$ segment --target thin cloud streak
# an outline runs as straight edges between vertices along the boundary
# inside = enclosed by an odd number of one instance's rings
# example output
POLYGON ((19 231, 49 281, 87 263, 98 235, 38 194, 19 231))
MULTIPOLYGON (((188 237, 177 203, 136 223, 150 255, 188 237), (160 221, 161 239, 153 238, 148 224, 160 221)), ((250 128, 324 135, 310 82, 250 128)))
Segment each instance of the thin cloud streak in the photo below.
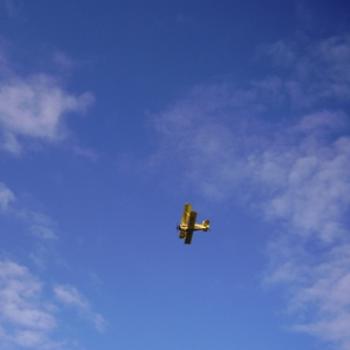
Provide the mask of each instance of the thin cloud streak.
POLYGON ((56 299, 65 305, 72 307, 78 310, 86 319, 90 321, 99 332, 103 332, 106 327, 106 322, 102 315, 96 313, 92 310, 91 306, 87 300, 74 286, 68 285, 56 285, 54 288, 54 292, 56 299))
POLYGON ((44 241, 47 240, 54 240, 58 238, 56 231, 56 225, 54 221, 46 215, 40 212, 34 211, 27 208, 21 207, 21 203, 17 200, 15 195, 13 191, 4 183, 0 182, 0 210, 4 213, 13 215, 28 224, 31 234, 35 237, 44 241), (13 205, 16 201, 17 205, 13 205))
POLYGON ((14 194, 4 183, 0 182, 0 208, 2 211, 6 211, 9 207, 15 200, 15 196, 14 194))

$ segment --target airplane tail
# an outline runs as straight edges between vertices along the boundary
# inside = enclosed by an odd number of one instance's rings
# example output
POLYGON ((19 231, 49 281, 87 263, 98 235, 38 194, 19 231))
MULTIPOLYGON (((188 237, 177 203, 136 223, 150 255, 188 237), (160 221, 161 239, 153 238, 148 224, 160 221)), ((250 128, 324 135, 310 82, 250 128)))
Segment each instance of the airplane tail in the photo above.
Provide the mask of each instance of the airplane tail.
POLYGON ((203 230, 207 231, 208 231, 208 230, 210 227, 210 222, 207 218, 206 220, 202 221, 202 225, 206 228, 203 230))

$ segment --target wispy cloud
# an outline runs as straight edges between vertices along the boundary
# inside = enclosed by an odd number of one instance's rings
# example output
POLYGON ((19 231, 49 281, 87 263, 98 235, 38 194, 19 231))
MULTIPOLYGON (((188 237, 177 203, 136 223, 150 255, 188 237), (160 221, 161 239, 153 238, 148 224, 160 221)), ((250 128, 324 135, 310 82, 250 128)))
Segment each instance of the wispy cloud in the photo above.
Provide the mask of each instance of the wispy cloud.
MULTIPOLYGON (((0 80, 0 118, 1 148, 13 154, 20 154, 24 144, 30 140, 35 140, 43 142, 58 142, 65 138, 68 134, 68 129, 65 122, 68 115, 75 113, 82 113, 89 107, 94 100, 93 94, 86 92, 79 95, 75 95, 66 90, 60 80, 56 77, 52 75, 40 72, 35 72, 29 75, 20 75, 14 70, 6 57, 2 53, 4 66, 1 70, 3 73, 0 80)), ((62 53, 57 52, 54 59, 61 65, 69 65, 69 58, 62 53)))
POLYGON ((73 306, 84 312, 93 323, 96 329, 100 331, 104 328, 105 321, 102 316, 91 311, 91 307, 86 298, 81 295, 75 287, 71 286, 57 286, 53 288, 53 296, 50 292, 50 288, 32 274, 28 268, 13 261, 7 260, 0 260, 0 346, 12 346, 16 345, 27 348, 40 350, 65 349, 69 346, 70 341, 61 339, 59 342, 55 340, 57 332, 62 324, 63 320, 62 311, 59 302, 73 306))
MULTIPOLYGON (((42 350, 65 349, 67 344, 61 341, 57 343, 54 339, 54 335, 64 314, 62 304, 70 306, 90 322, 97 331, 101 332, 105 330, 106 322, 102 315, 93 311, 88 299, 81 294, 76 287, 69 285, 57 285, 51 288, 45 287, 44 283, 32 274, 28 268, 13 261, 0 259, 0 346, 9 346, 9 350, 16 346, 42 350)), ((41 212, 31 210, 22 206, 18 199, 14 202, 17 196, 4 184, 0 182, 0 208, 4 215, 10 215, 20 220, 28 227, 31 234, 36 241, 35 248, 32 252, 28 252, 31 259, 38 267, 45 270, 49 257, 52 261, 52 252, 48 256, 49 243, 58 238, 56 231, 56 223, 49 217, 41 212)))
POLYGON ((15 196, 14 194, 4 183, 0 182, 0 209, 4 211, 8 208, 11 203, 14 202, 15 198, 15 196))
POLYGON ((56 225, 54 221, 46 215, 42 213, 31 211, 25 211, 24 215, 30 223, 30 229, 33 236, 37 237, 44 240, 50 240, 57 239, 56 229, 56 225))
POLYGON ((2 330, 0 341, 4 344, 16 344, 24 347, 38 349, 50 349, 57 345, 50 337, 51 333, 57 326, 57 320, 55 316, 51 304, 43 297, 43 288, 42 283, 31 274, 27 268, 10 261, 0 261, 0 323, 2 330))
POLYGON ((308 42, 302 45, 297 42, 291 42, 279 41, 271 45, 266 45, 258 51, 263 52, 280 68, 280 75, 283 79, 283 90, 280 92, 289 97, 293 107, 308 107, 333 100, 339 101, 349 98, 350 94, 350 35, 342 35, 340 36, 334 36, 322 41, 314 42, 308 42))
POLYGON ((54 289, 55 297, 56 295, 57 300, 66 305, 76 309, 86 318, 93 323, 94 327, 100 332, 104 331, 106 326, 106 322, 102 315, 94 312, 86 298, 74 287, 70 285, 57 285, 54 289))
POLYGON ((60 68, 63 70, 68 71, 72 69, 75 65, 75 61, 64 52, 60 50, 57 50, 53 53, 52 58, 53 62, 60 68))
POLYGON ((46 75, 37 75, 26 79, 18 78, 0 82, 0 121, 5 137, 4 145, 5 149, 15 153, 21 151, 17 137, 25 137, 48 141, 56 141, 62 139, 66 133, 63 122, 63 116, 69 112, 75 112, 84 110, 92 101, 92 96, 87 93, 77 97, 71 95, 64 91, 53 78, 46 75))
POLYGON ((270 257, 265 279, 265 283, 283 283, 289 286, 289 310, 299 316, 294 329, 318 336, 335 343, 344 350, 350 348, 350 312, 349 281, 350 261, 348 252, 350 227, 348 217, 350 205, 350 122, 345 107, 350 93, 349 64, 348 55, 350 48, 349 36, 343 36, 301 46, 280 42, 275 44, 266 51, 281 68, 280 74, 250 83, 243 87, 230 85, 202 86, 196 88, 187 96, 156 116, 154 121, 161 145, 158 153, 152 158, 153 164, 166 162, 170 159, 177 172, 203 195, 213 200, 238 200, 261 213, 262 218, 270 222, 280 231, 269 244, 270 257))
POLYGON ((22 204, 17 200, 15 206, 14 204, 16 197, 13 191, 5 184, 0 182, 0 210, 7 213, 12 215, 17 218, 25 222, 28 226, 30 231, 33 236, 42 240, 51 240, 59 238, 56 233, 56 223, 48 216, 41 212, 35 211, 28 208, 24 208, 22 204))

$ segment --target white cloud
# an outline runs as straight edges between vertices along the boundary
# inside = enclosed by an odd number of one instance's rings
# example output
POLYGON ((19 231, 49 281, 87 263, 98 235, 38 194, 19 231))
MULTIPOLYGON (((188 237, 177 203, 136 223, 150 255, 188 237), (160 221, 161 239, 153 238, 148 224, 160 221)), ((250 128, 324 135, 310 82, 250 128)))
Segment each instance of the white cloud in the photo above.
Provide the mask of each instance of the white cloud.
POLYGON ((50 333, 57 327, 57 321, 50 305, 43 297, 43 290, 42 283, 31 274, 27 268, 11 261, 0 261, 0 324, 3 330, 0 338, 0 342, 7 343, 18 344, 25 347, 37 349, 46 349, 55 343, 49 339, 50 333))
POLYGON ((0 182, 0 208, 1 210, 5 210, 8 209, 9 205, 15 200, 15 196, 14 194, 4 183, 0 182))
MULTIPOLYGON (((189 180, 194 180, 200 191, 218 197, 231 197, 235 195, 233 191, 244 183, 254 188, 254 199, 258 191, 260 199, 265 201, 263 206, 266 217, 273 219, 278 218, 293 226, 295 232, 301 235, 315 235, 325 240, 331 240, 345 231, 342 224, 344 209, 350 204, 350 182, 349 175, 350 153, 350 137, 342 135, 327 141, 328 135, 333 132, 340 132, 346 124, 346 115, 342 112, 321 111, 306 115, 294 124, 286 124, 275 127, 247 120, 241 121, 236 115, 229 120, 225 107, 230 108, 231 100, 229 99, 226 106, 219 104, 210 111, 198 109, 199 101, 195 99, 191 102, 186 102, 161 115, 157 121, 157 126, 166 144, 161 150, 174 153, 169 157, 166 153, 163 157, 179 161, 189 180), (196 109, 185 107, 193 102, 196 109)), ((214 94, 212 101, 217 101, 214 94)))
MULTIPOLYGON (((73 94, 64 87, 62 81, 52 75, 39 72, 28 75, 20 75, 15 72, 9 60, 3 52, 0 52, 0 63, 2 61, 0 81, 0 148, 13 154, 19 155, 23 149, 23 145, 30 140, 35 140, 43 142, 57 142, 67 137, 69 131, 66 125, 66 120, 69 115, 73 113, 82 113, 91 105, 94 100, 93 94, 86 92, 79 95, 73 94)), ((54 54, 53 59, 57 64, 66 69, 73 63, 63 52, 57 51, 54 54)))
MULTIPOLYGON (((305 259, 295 259, 294 253, 293 269, 298 270, 296 276, 292 281, 294 285, 295 290, 289 305, 291 312, 309 315, 293 327, 295 330, 317 336, 327 341, 335 342, 341 350, 348 350, 350 345, 350 334, 349 330, 350 320, 350 242, 342 244, 338 244, 333 248, 324 252, 320 251, 316 261, 305 264, 305 259)), ((276 263, 281 262, 278 258, 276 263)))
POLYGON ((155 127, 160 137, 161 148, 152 160, 156 164, 160 162, 166 171, 174 171, 194 189, 211 200, 239 200, 252 208, 281 232, 269 244, 270 259, 265 279, 265 283, 283 283, 287 286, 290 312, 299 315, 294 329, 314 335, 333 342, 340 348, 346 350, 350 349, 350 260, 349 256, 350 238, 349 214, 350 204, 350 120, 345 108, 350 91, 350 82, 347 56, 350 43, 347 36, 309 45, 302 53, 281 44, 270 53, 296 61, 292 67, 286 67, 283 75, 253 82, 245 88, 225 85, 196 88, 191 94, 155 117, 155 127), (170 166, 164 167, 164 161, 170 166))
POLYGON ((86 318, 93 323, 94 327, 100 332, 104 331, 106 327, 106 322, 102 315, 96 313, 92 310, 91 306, 85 297, 74 287, 70 285, 56 285, 54 288, 54 292, 57 300, 66 305, 72 307, 76 309, 86 318))
POLYGON ((37 75, 27 79, 16 78, 0 82, 0 124, 6 137, 4 141, 4 148, 17 154, 20 149, 17 137, 21 136, 49 141, 56 141, 63 138, 66 134, 63 119, 67 113, 72 112, 82 111, 92 102, 92 94, 86 93, 77 97, 70 94, 63 90, 54 79, 46 75, 37 75))
MULTIPOLYGON (((266 208, 266 215, 271 218, 281 218, 287 220, 299 234, 304 235, 316 234, 319 239, 330 241, 339 235, 344 234, 344 210, 350 205, 350 190, 349 171, 347 166, 350 162, 350 138, 345 136, 339 137, 325 144, 316 132, 320 132, 319 116, 324 117, 323 113, 314 115, 316 123, 313 130, 308 130, 308 134, 297 134, 285 135, 281 130, 281 135, 289 146, 285 147, 280 143, 268 145, 261 153, 255 153, 251 160, 251 169, 257 183, 262 186, 271 188, 274 193, 267 196, 268 204, 266 208)), ((301 121, 298 125, 313 124, 309 115, 301 121)), ((322 126, 328 127, 328 123, 322 126)), ((338 115, 334 114, 335 120, 338 115)))
POLYGON ((15 262, 8 260, 0 260, 0 347, 11 346, 17 345, 25 348, 38 350, 61 349, 67 348, 68 341, 62 339, 62 334, 60 343, 55 340, 56 331, 60 329, 63 321, 62 310, 59 306, 58 302, 75 307, 91 322, 98 331, 103 331, 105 327, 105 320, 101 315, 93 312, 89 303, 86 298, 81 295, 75 287, 69 286, 58 285, 53 288, 54 293, 54 297, 50 297, 50 294, 44 288, 44 283, 32 274, 28 268, 15 262))

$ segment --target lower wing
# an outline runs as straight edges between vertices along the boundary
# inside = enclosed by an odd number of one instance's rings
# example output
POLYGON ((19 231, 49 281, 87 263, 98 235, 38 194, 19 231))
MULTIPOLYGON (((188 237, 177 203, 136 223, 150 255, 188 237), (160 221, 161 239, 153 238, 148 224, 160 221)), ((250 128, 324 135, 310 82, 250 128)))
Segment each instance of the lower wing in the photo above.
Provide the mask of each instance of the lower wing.
POLYGON ((186 234, 184 243, 187 244, 191 244, 193 235, 193 231, 191 230, 192 231, 187 231, 186 234))

